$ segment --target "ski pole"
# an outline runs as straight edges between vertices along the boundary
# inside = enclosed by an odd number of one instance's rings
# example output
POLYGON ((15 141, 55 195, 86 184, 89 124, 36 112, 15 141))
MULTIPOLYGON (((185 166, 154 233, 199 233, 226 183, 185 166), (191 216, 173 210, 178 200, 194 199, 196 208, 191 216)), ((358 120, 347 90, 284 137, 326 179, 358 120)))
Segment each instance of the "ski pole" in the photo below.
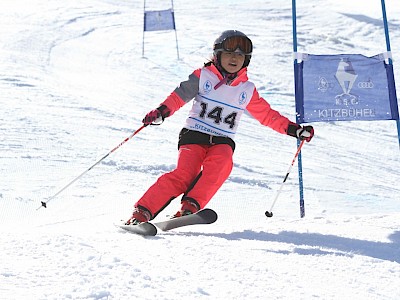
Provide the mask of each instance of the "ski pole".
POLYGON ((132 133, 129 137, 125 138, 122 142, 110 151, 100 159, 94 164, 70 182, 55 194, 52 196, 46 201, 41 201, 41 206, 36 209, 38 210, 42 207, 48 208, 47 207, 47 203, 56 197, 62 192, 75 182, 94 167, 106 158, 112 153, 114 152, 124 144, 128 141, 145 127, 145 124, 138 129, 132 133))
POLYGON ((305 141, 306 140, 302 140, 297 150, 289 168, 283 181, 277 193, 269 211, 266 211, 265 214, 268 217, 272 217, 273 215, 272 210, 276 202, 283 187, 283 186, 287 179, 294 164, 297 157, 298 156, 305 141))

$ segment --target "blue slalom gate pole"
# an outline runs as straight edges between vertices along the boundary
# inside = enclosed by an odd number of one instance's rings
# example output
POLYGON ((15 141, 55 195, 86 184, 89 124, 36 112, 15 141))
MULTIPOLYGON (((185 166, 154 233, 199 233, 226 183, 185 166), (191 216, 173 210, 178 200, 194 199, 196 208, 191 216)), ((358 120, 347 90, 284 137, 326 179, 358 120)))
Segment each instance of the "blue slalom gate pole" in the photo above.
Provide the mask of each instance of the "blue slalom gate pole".
MULTIPOLYGON (((305 215, 304 193, 303 190, 303 182, 302 161, 302 157, 301 152, 299 152, 298 157, 298 171, 299 183, 300 205, 300 216, 302 219, 305 215)), ((292 0, 292 10, 293 42, 293 52, 297 54, 297 40, 296 7, 296 1, 292 0)), ((294 61, 294 70, 295 92, 295 99, 296 97, 296 93, 298 81, 297 72, 298 65, 297 58, 295 58, 294 61)), ((298 140, 297 143, 297 147, 301 146, 300 145, 300 140, 298 140)), ((298 115, 296 112, 296 120, 298 115)))
MULTIPOLYGON (((383 0, 381 0, 382 11, 384 28, 385 34, 387 51, 390 52, 391 50, 390 42, 388 25, 386 12, 385 1, 383 0)), ((400 120, 398 119, 396 120, 397 126, 398 135, 399 143, 399 148, 400 146, 400 120)), ((388 59, 389 65, 392 65, 392 59, 390 58, 388 59)))
POLYGON ((179 61, 180 57, 179 59, 179 53, 178 40, 176 28, 175 21, 174 7, 173 0, 171 0, 171 5, 173 20, 173 25, 175 33, 176 47, 177 54, 177 58, 179 61))

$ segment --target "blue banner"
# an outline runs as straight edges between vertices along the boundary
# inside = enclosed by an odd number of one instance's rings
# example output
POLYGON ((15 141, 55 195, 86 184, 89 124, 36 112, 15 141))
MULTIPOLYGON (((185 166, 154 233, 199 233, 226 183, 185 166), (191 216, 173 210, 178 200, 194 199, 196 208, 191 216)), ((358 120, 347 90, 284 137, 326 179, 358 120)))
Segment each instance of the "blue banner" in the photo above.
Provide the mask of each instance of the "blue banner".
POLYGON ((174 12, 171 8, 167 10, 151 11, 145 11, 144 14, 144 31, 149 31, 170 30, 175 30, 175 27, 174 12))
POLYGON ((386 64, 382 54, 371 57, 355 54, 325 55, 314 55, 304 54, 301 63, 295 64, 296 82, 296 107, 298 123, 361 120, 399 120, 399 115, 392 65, 386 64))

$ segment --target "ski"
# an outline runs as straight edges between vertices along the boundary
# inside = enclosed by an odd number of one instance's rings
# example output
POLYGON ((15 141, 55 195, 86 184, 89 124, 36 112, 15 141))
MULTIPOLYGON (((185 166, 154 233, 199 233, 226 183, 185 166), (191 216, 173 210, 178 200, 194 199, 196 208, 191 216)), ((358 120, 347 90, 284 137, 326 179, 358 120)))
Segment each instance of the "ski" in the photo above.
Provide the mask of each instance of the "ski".
POLYGON ((157 228, 151 223, 147 222, 136 225, 116 225, 120 228, 135 234, 143 236, 155 236, 157 233, 157 228))
POLYGON ((215 222, 218 218, 217 214, 214 210, 210 209, 203 209, 194 214, 189 215, 167 220, 153 223, 147 222, 136 225, 116 225, 122 229, 138 235, 145 236, 155 236, 157 233, 157 227, 163 231, 167 231, 178 228, 191 225, 206 224, 211 224, 215 222))
POLYGON ((210 209, 203 209, 194 214, 189 215, 171 219, 165 221, 157 222, 152 223, 163 231, 166 231, 177 228, 190 225, 205 224, 211 224, 215 222, 218 218, 217 214, 214 210, 210 209))

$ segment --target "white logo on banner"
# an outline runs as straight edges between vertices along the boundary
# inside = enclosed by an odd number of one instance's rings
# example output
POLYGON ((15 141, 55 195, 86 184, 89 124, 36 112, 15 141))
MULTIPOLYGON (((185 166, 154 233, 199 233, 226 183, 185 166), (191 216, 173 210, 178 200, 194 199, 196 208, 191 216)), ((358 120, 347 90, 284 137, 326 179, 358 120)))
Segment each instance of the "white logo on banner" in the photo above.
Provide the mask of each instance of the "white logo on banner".
POLYGON ((354 84, 358 76, 355 71, 350 61, 346 61, 342 58, 340 62, 339 62, 335 77, 337 80, 343 91, 343 94, 337 95, 335 98, 337 105, 344 104, 346 105, 351 104, 358 104, 358 96, 350 94, 354 84))

